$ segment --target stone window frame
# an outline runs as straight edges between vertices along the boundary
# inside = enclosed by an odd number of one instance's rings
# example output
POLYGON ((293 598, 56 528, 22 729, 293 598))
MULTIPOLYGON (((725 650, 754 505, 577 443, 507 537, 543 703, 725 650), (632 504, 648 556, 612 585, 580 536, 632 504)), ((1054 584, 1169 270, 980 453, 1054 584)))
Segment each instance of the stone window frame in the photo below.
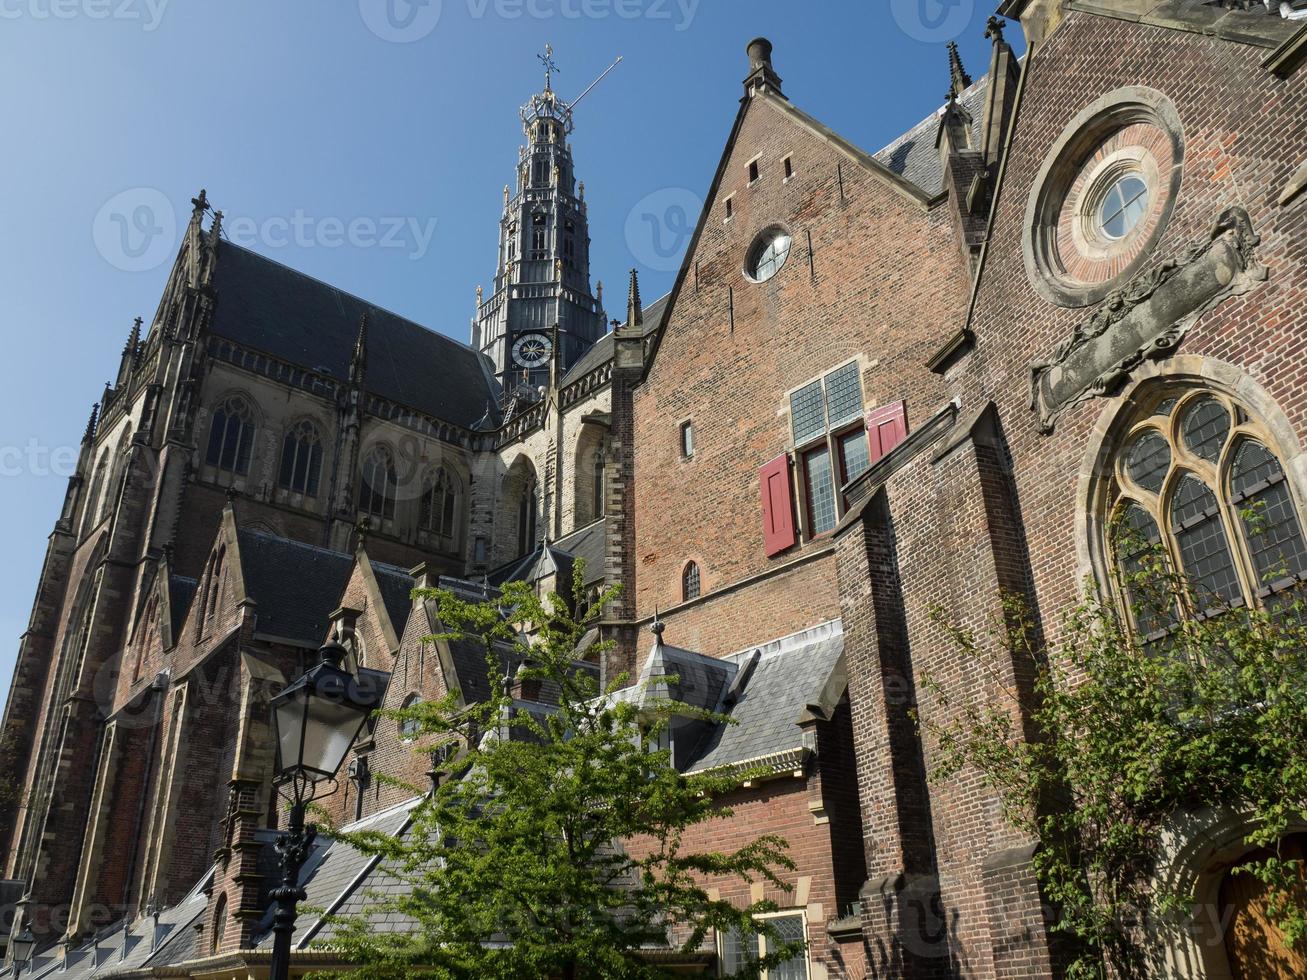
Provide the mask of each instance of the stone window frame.
POLYGON ((277 472, 277 488, 296 499, 316 499, 321 490, 321 479, 325 457, 324 441, 322 435, 324 429, 317 419, 309 417, 300 417, 291 422, 283 433, 281 451, 277 472), (297 470, 301 451, 309 453, 304 470, 303 488, 296 487, 295 472, 297 470), (289 481, 285 480, 288 452, 294 442, 294 455, 290 461, 292 467, 289 481))
POLYGON ((460 525, 463 483, 459 475, 451 466, 442 463, 429 469, 424 475, 419 506, 418 522, 419 530, 435 537, 451 546, 457 542, 460 525), (438 514, 436 504, 438 500, 439 504, 438 514))
POLYGON ((679 422, 677 427, 678 439, 678 452, 681 459, 687 461, 694 459, 696 454, 695 449, 695 440, 694 423, 692 418, 685 418, 679 422))
MULTIPOLYGON (((410 719, 397 721, 397 735, 400 741, 405 744, 410 744, 420 735, 420 727, 419 723, 410 719)), ((417 692, 410 692, 401 704, 401 710, 408 710, 424 701, 421 695, 417 692)))
POLYGON ((1175 106, 1163 92, 1145 86, 1127 86, 1101 96, 1080 112, 1066 126, 1051 147, 1030 189, 1023 226, 1022 249, 1028 278, 1037 293, 1048 302, 1061 307, 1084 307, 1096 304, 1139 272, 1152 254, 1169 224, 1180 195, 1185 151, 1184 127, 1175 106), (1169 141, 1170 169, 1159 169, 1155 184, 1150 184, 1150 195, 1162 204, 1138 235, 1128 236, 1119 251, 1109 257, 1118 258, 1113 274, 1099 281, 1081 282, 1068 277, 1057 255, 1058 232, 1064 202, 1081 176, 1081 168, 1100 146, 1121 131, 1135 124, 1145 124, 1160 130, 1169 141))
POLYGON ((255 446, 261 423, 256 400, 244 391, 234 390, 226 393, 216 400, 210 413, 208 433, 203 454, 204 467, 216 476, 225 474, 233 479, 233 485, 250 475, 255 463, 255 446), (217 446, 217 462, 213 460, 217 422, 220 411, 224 421, 222 438, 217 446), (226 447, 233 444, 232 466, 223 463, 226 447), (235 428, 235 442, 231 443, 233 424, 235 428))
POLYGON ((357 510, 360 516, 380 521, 373 529, 382 530, 393 525, 398 515, 399 478, 395 452, 387 442, 377 442, 368 448, 359 467, 358 500, 357 510), (389 467, 384 474, 386 478, 379 494, 377 489, 368 479, 369 472, 374 470, 383 455, 389 463, 389 467), (379 500, 381 505, 379 510, 374 506, 379 500))
MULTIPOLYGON (((1137 370, 1135 379, 1104 408, 1088 436, 1078 476, 1074 520, 1080 578, 1095 583, 1100 594, 1128 617, 1108 536, 1113 498, 1114 458, 1156 402, 1174 393, 1208 393, 1241 407, 1247 419, 1235 428, 1256 439, 1279 461, 1299 522, 1307 536, 1307 456, 1290 421, 1271 394, 1237 365, 1201 355, 1178 355, 1165 362, 1147 362, 1137 370)), ((1233 528, 1241 536, 1236 539, 1236 566, 1255 583, 1255 576, 1242 570, 1243 541, 1241 528, 1233 528)))

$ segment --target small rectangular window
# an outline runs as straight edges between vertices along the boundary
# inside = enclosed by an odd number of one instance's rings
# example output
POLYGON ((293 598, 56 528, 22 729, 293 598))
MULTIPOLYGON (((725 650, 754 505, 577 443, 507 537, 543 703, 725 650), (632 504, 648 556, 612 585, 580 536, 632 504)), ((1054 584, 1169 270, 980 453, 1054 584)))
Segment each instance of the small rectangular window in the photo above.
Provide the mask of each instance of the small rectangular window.
POLYGON ((680 439, 682 457, 689 458, 694 455, 694 434, 692 421, 685 421, 680 428, 680 439))
POLYGON ((793 166, 792 157, 788 156, 783 160, 784 174, 786 180, 790 179, 793 175, 793 166))
POLYGON ((759 166, 758 161, 754 160, 748 165, 749 181, 751 183, 756 182, 759 178, 759 166))
POLYGON ((733 199, 728 197, 725 201, 725 216, 728 221, 733 217, 733 199))

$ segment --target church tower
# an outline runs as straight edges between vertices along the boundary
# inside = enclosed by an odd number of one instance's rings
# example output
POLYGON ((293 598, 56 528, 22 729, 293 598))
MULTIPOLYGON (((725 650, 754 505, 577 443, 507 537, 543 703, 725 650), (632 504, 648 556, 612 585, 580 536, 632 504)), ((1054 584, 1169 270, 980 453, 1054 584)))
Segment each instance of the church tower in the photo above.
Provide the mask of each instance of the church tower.
POLYGON ((590 241, 583 183, 577 184, 568 137, 573 129, 572 104, 562 101, 552 89, 552 74, 557 71, 550 48, 543 57, 546 87, 520 110, 527 144, 520 148, 515 193, 505 185, 497 268, 490 297, 478 286, 477 312, 472 325, 472 344, 492 360, 506 401, 526 389, 531 392, 548 384, 555 357, 559 377, 606 332, 606 321, 600 298, 591 293, 589 262, 590 241))

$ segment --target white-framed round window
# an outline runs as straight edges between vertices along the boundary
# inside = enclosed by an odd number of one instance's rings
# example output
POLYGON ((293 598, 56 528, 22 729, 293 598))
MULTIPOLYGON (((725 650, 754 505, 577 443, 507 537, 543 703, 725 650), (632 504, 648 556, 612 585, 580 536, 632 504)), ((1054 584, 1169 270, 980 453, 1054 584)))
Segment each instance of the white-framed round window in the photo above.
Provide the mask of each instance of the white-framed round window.
POLYGON ((1099 207, 1098 225, 1100 230, 1108 239, 1121 240, 1130 234, 1147 214, 1149 209, 1149 186, 1139 174, 1126 173, 1112 183, 1099 207))
POLYGON ((761 283, 772 279, 786 263, 792 246, 792 236, 784 228, 774 227, 762 233, 750 249, 745 272, 752 281, 761 283))

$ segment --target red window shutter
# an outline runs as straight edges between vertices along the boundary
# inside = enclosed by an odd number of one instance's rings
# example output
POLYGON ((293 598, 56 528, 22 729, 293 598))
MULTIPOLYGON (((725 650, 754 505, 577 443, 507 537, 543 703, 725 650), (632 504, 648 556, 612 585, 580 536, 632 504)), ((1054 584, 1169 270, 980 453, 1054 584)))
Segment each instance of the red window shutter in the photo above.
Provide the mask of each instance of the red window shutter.
POLYGON ((877 408, 867 415, 869 461, 873 464, 894 449, 907 435, 906 411, 905 402, 901 401, 877 408))
POLYGON ((783 454, 762 467, 760 471, 760 484, 762 505, 765 547, 767 555, 771 557, 793 546, 797 540, 793 501, 792 482, 790 476, 790 460, 788 454, 783 454))

